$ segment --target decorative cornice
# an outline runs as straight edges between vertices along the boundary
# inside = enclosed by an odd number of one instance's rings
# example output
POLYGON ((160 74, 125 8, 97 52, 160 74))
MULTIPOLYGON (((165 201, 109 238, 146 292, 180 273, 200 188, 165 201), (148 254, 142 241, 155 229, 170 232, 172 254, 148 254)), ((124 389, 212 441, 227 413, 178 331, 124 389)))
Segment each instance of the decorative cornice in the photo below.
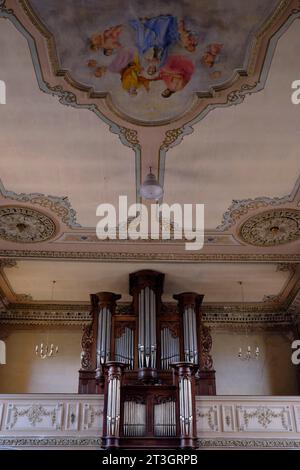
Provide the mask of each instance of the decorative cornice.
POLYGON ((239 253, 240 254, 214 253, 210 254, 206 253, 189 253, 185 251, 181 253, 169 253, 165 252, 161 253, 123 252, 104 252, 98 251, 94 252, 74 251, 48 251, 27 250, 22 249, 18 250, 0 250, 0 257, 20 259, 24 258, 35 259, 63 259, 81 261, 95 260, 110 261, 136 261, 151 262, 155 260, 160 261, 176 262, 180 261, 193 262, 228 262, 232 263, 249 262, 277 263, 288 262, 300 263, 300 254, 291 253, 281 254, 274 253, 270 254, 266 253, 262 254, 257 253, 253 254, 239 253))
MULTIPOLYGON (((0 324, 17 324, 38 325, 49 324, 72 325, 80 326, 85 325, 91 321, 90 306, 89 304, 70 305, 66 304, 50 305, 52 304, 10 304, 6 311, 0 313, 0 324)), ((252 325, 265 327, 268 326, 285 325, 289 326, 293 323, 290 313, 274 310, 269 312, 264 304, 241 306, 243 305, 220 306, 208 305, 203 305, 202 312, 203 322, 213 328, 223 326, 232 328, 233 325, 252 325)), ((129 301, 128 303, 118 303, 116 313, 128 315, 132 312, 132 305, 129 301)), ((177 304, 173 302, 163 303, 165 312, 173 312, 177 311, 177 304)))

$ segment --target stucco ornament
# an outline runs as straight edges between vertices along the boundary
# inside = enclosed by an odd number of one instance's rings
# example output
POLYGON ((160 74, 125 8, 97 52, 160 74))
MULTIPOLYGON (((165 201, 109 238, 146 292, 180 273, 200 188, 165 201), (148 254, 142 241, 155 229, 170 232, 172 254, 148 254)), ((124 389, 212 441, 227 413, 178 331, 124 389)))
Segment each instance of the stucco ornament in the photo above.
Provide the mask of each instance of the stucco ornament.
POLYGON ((53 220, 41 212, 29 208, 18 206, 5 206, 0 209, 0 238, 15 242, 28 243, 40 242, 52 239, 56 232, 56 226, 53 220))
POLYGON ((244 242, 257 246, 274 246, 291 242, 300 238, 300 211, 295 209, 273 209, 275 210, 265 211, 250 218, 241 226, 240 235, 244 242))

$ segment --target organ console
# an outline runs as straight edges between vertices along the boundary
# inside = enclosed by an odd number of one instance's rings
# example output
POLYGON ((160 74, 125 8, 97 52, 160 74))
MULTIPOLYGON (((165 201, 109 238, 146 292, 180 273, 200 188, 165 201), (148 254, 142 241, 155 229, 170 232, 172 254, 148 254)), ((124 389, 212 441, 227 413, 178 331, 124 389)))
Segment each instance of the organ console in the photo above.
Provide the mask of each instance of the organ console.
POLYGON ((163 292, 164 274, 149 269, 130 274, 129 285, 129 292, 133 299, 132 304, 126 308, 117 308, 116 302, 122 296, 108 292, 102 292, 91 295, 92 315, 92 322, 85 327, 82 340, 82 366, 79 372, 79 393, 104 393, 103 447, 108 448, 120 447, 127 448, 195 448, 196 441, 195 394, 215 395, 215 373, 210 355, 211 339, 208 329, 203 325, 201 317, 201 307, 203 296, 196 293, 181 293, 173 296, 178 303, 176 309, 162 303, 161 297, 163 292))

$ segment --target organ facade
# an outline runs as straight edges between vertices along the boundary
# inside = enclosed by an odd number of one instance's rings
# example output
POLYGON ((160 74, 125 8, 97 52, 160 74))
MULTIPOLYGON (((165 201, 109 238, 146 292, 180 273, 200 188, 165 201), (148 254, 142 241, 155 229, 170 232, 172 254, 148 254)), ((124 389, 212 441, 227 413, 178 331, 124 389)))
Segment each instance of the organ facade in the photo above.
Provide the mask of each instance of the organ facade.
POLYGON ((163 292, 164 274, 148 269, 129 274, 129 292, 132 297, 132 303, 127 309, 117 308, 117 301, 122 296, 109 292, 101 292, 91 295, 92 321, 85 329, 82 340, 82 367, 79 373, 79 394, 104 394, 103 439, 103 446, 107 448, 119 447, 130 448, 156 447, 167 448, 192 448, 196 446, 195 395, 215 395, 215 374, 210 354, 211 338, 201 319, 201 307, 203 295, 191 292, 185 292, 174 295, 174 299, 178 302, 177 308, 171 308, 163 304, 161 297, 163 292))

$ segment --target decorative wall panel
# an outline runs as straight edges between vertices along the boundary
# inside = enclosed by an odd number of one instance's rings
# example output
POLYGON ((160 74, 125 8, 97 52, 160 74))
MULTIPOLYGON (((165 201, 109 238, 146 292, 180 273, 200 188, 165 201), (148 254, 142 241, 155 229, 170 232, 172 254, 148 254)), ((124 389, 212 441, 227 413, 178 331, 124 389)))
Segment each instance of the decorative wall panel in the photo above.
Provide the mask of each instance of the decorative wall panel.
MULTIPOLYGON (((91 449, 101 449, 103 410, 103 398, 87 395, 65 395, 50 395, 0 395, 0 449, 18 447, 28 449, 40 448, 91 449)), ((249 449, 300 449, 300 397, 296 396, 292 397, 217 396, 215 397, 196 397, 198 447, 209 449, 221 448, 226 449, 236 448, 249 449)))

